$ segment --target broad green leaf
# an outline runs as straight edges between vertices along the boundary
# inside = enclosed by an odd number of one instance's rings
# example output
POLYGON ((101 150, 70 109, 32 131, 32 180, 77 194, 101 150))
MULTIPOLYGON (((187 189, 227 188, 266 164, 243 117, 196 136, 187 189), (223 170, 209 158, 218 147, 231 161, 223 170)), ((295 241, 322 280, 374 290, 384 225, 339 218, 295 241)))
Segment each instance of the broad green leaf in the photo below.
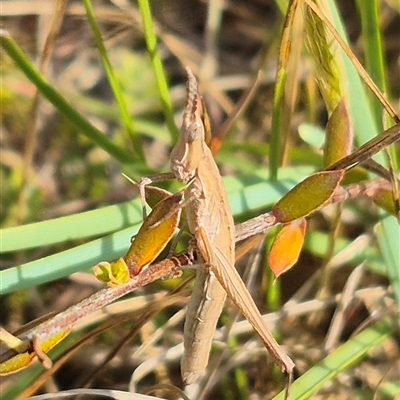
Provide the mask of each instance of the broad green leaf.
POLYGON ((314 174, 302 181, 291 190, 280 200, 276 203, 272 210, 273 215, 275 216, 278 222, 286 223, 308 215, 321 207, 329 201, 344 175, 343 169, 338 171, 323 171, 314 174))

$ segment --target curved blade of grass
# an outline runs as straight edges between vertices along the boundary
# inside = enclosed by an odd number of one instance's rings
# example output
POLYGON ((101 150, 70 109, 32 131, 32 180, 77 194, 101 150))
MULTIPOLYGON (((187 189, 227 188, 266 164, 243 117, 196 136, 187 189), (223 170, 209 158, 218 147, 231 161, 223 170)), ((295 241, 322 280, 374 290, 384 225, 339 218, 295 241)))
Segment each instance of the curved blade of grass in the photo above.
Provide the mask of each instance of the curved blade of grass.
POLYGON ((158 89, 162 104, 164 114, 170 134, 172 138, 172 142, 175 143, 178 141, 179 133, 174 120, 173 111, 163 66, 157 47, 157 41, 154 29, 150 6, 148 0, 139 0, 138 3, 143 22, 145 39, 148 51, 155 75, 158 89))
POLYGON ((103 208, 80 213, 72 215, 15 227, 7 228, 0 231, 0 237, 1 243, 0 254, 51 245, 71 240, 75 240, 108 234, 130 226, 140 224, 143 218, 141 203, 138 198, 133 201, 127 202, 117 205, 108 206, 103 208))
MULTIPOLYGON (((104 238, 98 239, 86 244, 19 266, 7 269, 6 271, 0 272, 1 294, 43 283, 70 275, 72 273, 94 266, 101 261, 115 259, 125 254, 129 246, 131 236, 136 233, 142 222, 140 213, 140 220, 135 226, 129 227, 104 238)), ((227 187, 232 190, 230 197, 233 211, 237 214, 261 207, 265 207, 267 203, 271 204, 282 197, 282 192, 286 192, 297 183, 291 178, 284 177, 279 183, 268 183, 263 176, 268 175, 268 170, 264 169, 258 178, 253 175, 253 184, 249 186, 243 181, 232 178, 226 179, 227 187)), ((81 225, 90 225, 94 222, 89 219, 92 212, 87 212, 86 223, 81 225)), ((310 172, 308 170, 297 178, 300 180, 310 172)), ((117 209, 115 214, 120 218, 122 213, 117 209)), ((51 230, 55 237, 58 230, 51 230)), ((321 249, 320 239, 316 248, 321 249)), ((36 232, 31 230, 31 235, 35 236, 36 232)), ((7 233, 11 228, 3 231, 7 233)), ((136 213, 141 212, 135 209, 136 213)))
MULTIPOLYGON (((142 212, 140 200, 136 199, 117 205, 108 206, 97 210, 93 210, 45 221, 0 230, 0 254, 56 244, 71 240, 83 239, 108 234, 130 226, 142 223, 142 212)), ((235 177, 226 177, 225 182, 228 190, 233 211, 236 215, 273 204, 285 193, 309 173, 312 169, 288 168, 282 170, 280 175, 281 181, 277 183, 266 182, 267 169, 261 169, 252 174, 235 177), (266 193, 261 197, 259 193, 266 193)))
POLYGON ((131 138, 137 155, 140 160, 143 161, 145 160, 140 138, 137 132, 135 131, 133 122, 128 110, 128 108, 119 84, 115 77, 114 72, 106 51, 100 30, 97 24, 92 5, 90 0, 82 0, 85 7, 88 20, 92 29, 96 44, 99 51, 102 64, 105 71, 111 88, 119 108, 120 114, 126 130, 131 138))
POLYGON ((116 145, 71 106, 63 96, 52 87, 33 65, 15 42, 6 31, 0 29, 0 40, 3 48, 27 77, 37 88, 48 101, 81 132, 88 138, 122 163, 129 163, 133 162, 135 157, 132 153, 125 150, 116 145))
MULTIPOLYGON (((138 230, 142 221, 140 213, 140 220, 137 224, 105 237, 71 249, 0 272, 1 294, 47 282, 67 276, 75 272, 92 267, 102 261, 115 259, 125 254, 129 246, 130 239, 138 230)), ((237 214, 263 207, 272 204, 297 183, 291 176, 294 172, 286 171, 287 175, 278 183, 265 182, 269 170, 265 169, 258 172, 258 176, 250 175, 253 182, 249 185, 250 176, 242 180, 231 177, 225 180, 230 191, 230 200, 233 212, 237 214)), ((92 219, 94 214, 103 224, 104 220, 98 216, 102 214, 91 211, 74 216, 59 218, 58 225, 59 229, 53 229, 45 233, 49 242, 52 237, 59 242, 61 237, 65 237, 64 232, 58 233, 63 230, 63 226, 67 221, 70 234, 78 235, 76 227, 95 225, 91 233, 96 234, 96 228, 103 230, 105 225, 98 225, 92 219), (79 222, 79 218, 84 216, 85 223, 79 222)), ((13 235, 12 239, 24 244, 29 236, 34 237, 44 232, 40 224, 50 224, 51 220, 46 222, 24 226, 20 228, 24 234, 25 241, 20 239, 17 234, 13 232, 14 228, 4 229, 2 235, 10 247, 11 240, 7 236, 9 232, 13 235)), ((110 218, 124 219, 123 224, 127 224, 126 214, 129 210, 134 216, 141 211, 137 207, 131 211, 123 204, 122 211, 118 206, 106 207, 105 214, 110 218)), ((299 181, 311 171, 307 170, 299 172, 297 167, 297 177, 299 181)), ((121 224, 121 220, 115 224, 121 224)), ((52 229, 56 225, 50 225, 52 229)), ((29 242, 25 246, 30 247, 29 242)), ((57 224, 56 219, 53 224, 57 224)), ((19 250, 23 250, 22 246, 19 250)))
MULTIPOLYGON (((291 388, 290 396, 291 400, 297 400, 310 399, 323 385, 358 360, 371 349, 377 346, 381 343, 395 331, 395 326, 385 319, 376 323, 349 340, 304 374, 294 382, 291 388)), ((283 400, 285 393, 281 392, 278 396, 274 397, 274 400, 283 400)))
POLYGON ((0 273, 1 288, 0 293, 2 295, 17 290, 37 285, 64 277, 76 272, 92 267, 101 261, 106 260, 113 260, 125 254, 129 245, 132 235, 138 231, 140 224, 133 226, 113 234, 70 249, 65 251, 14 267, 8 269, 0 273))

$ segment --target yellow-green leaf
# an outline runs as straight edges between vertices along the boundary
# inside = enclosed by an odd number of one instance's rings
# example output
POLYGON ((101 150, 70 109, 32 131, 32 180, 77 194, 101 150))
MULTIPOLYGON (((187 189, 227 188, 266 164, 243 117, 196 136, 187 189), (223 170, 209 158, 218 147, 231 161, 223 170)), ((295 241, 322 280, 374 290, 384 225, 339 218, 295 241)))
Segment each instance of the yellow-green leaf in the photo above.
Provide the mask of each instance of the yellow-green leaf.
POLYGON ((145 186, 145 199, 147 203, 152 209, 161 201, 172 195, 172 193, 171 193, 166 190, 153 186, 145 186))
POLYGON ((151 263, 162 251, 172 237, 179 223, 182 207, 180 203, 183 195, 182 192, 176 194, 166 198, 156 205, 139 230, 132 243, 124 259, 128 267, 131 276, 137 275, 143 267, 151 263))
POLYGON ((280 200, 276 203, 272 210, 272 214, 276 217, 277 222, 286 223, 308 215, 321 207, 331 199, 332 195, 342 179, 344 174, 342 169, 337 171, 324 171, 316 173, 307 178, 298 184, 292 189, 280 200))
POLYGON ((394 200, 393 192, 391 190, 384 188, 379 188, 372 194, 372 198, 373 202, 390 214, 396 216, 400 215, 398 208, 399 200, 398 198, 396 203, 394 200))
POLYGON ((110 286, 115 286, 123 284, 128 282, 130 277, 128 268, 123 258, 120 258, 110 263, 106 262, 102 262, 98 264, 94 267, 92 269, 96 278, 102 282, 106 283, 110 286))
MULTIPOLYGON (((0 375, 6 375, 14 373, 19 371, 27 367, 31 364, 38 359, 38 358, 33 348, 30 346, 28 350, 22 352, 0 363, 0 375)), ((68 330, 57 333, 39 345, 40 349, 46 354, 62 340, 68 335, 69 331, 68 330)))

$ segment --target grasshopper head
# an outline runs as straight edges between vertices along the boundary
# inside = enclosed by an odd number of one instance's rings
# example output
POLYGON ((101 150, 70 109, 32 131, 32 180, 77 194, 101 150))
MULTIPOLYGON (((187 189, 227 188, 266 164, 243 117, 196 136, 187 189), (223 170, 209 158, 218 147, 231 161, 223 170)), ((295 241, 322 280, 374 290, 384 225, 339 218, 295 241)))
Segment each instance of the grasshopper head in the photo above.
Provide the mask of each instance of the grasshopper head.
POLYGON ((203 154, 204 136, 202 123, 195 122, 182 129, 180 139, 174 148, 171 153, 171 168, 177 180, 181 182, 187 182, 191 180, 195 174, 197 168, 203 154))

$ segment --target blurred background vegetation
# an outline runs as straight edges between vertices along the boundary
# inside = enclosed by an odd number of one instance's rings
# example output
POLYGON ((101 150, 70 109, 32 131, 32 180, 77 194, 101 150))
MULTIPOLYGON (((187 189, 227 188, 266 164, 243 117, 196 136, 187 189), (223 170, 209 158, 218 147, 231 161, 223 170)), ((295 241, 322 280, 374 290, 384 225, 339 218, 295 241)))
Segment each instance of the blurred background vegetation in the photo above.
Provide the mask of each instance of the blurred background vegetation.
MULTIPOLYGON (((1 268, 5 271, 0 283, 8 294, 1 297, 1 324, 11 330, 49 311, 60 311, 100 287, 90 274, 79 272, 104 259, 111 260, 125 252, 141 218, 136 189, 121 175, 122 171, 134 179, 169 170, 169 151, 175 142, 185 97, 184 65, 189 65, 198 77, 211 118, 213 131, 218 133, 237 102, 254 81, 257 70, 261 71, 260 80, 247 108, 229 130, 216 157, 223 175, 229 176, 226 182, 238 223, 266 211, 293 184, 323 166, 324 130, 331 112, 332 90, 354 97, 362 109, 364 100, 372 111, 353 118, 356 146, 392 125, 373 96, 361 86, 355 87, 341 57, 334 52, 335 40, 329 35, 324 47, 319 37, 321 27, 298 10, 289 41, 281 43, 287 5, 285 0, 219 1, 176 0, 151 2, 152 19, 146 19, 146 2, 122 0, 64 1, 33 1, 9 0, 1 3, 2 29, 6 30, 14 42, 3 31, 1 61, 1 156, 0 160, 2 249, 1 268), (280 49, 287 47, 290 52, 283 105, 277 105, 277 71, 280 49), (64 251, 92 243, 108 234, 115 234, 111 248, 80 247, 74 254, 64 251), (157 59, 149 56, 151 31, 158 39, 157 49, 168 87, 166 92, 157 59), (244 207, 234 203, 240 195, 236 178, 242 186, 254 188, 244 207), (106 205, 134 204, 134 211, 123 214, 120 208, 114 213, 106 205), (17 44, 28 59, 11 56, 17 44), (41 85, 39 74, 28 72, 34 66, 50 85, 41 85), (54 91, 66 99, 67 105, 52 95, 54 91), (54 219, 53 226, 40 223, 54 219), (269 179, 278 176, 278 186, 269 179), (372 127, 363 128, 362 119, 372 127), (272 186, 256 186, 268 181, 272 186), (92 209, 97 214, 81 214, 92 209), (153 27, 142 24, 151 20, 153 27), (279 178, 284 186, 279 192, 279 178)), ((259 266, 254 294, 262 311, 276 309, 339 253, 338 267, 329 270, 329 281, 314 279, 300 301, 316 297, 328 287, 328 295, 340 294, 354 267, 365 261, 367 268, 360 279, 359 288, 381 288, 390 293, 400 287, 400 277, 386 272, 391 257, 392 269, 398 266, 400 235, 393 216, 390 229, 379 224, 383 213, 366 198, 347 202, 339 213, 330 207, 310 217, 307 240, 299 262, 275 287, 263 261, 259 266), (385 247, 376 232, 383 231, 390 238, 385 247)), ((328 16, 337 9, 336 29, 343 23, 351 49, 400 115, 400 7, 396 0, 365 1, 321 1, 328 16)), ((314 398, 390 398, 399 391, 399 342, 388 340, 363 364, 327 384, 314 398)), ((270 398, 282 388, 282 379, 272 373, 264 355, 254 354, 252 359, 202 393, 203 398, 270 398)), ((284 324, 280 335, 302 373, 324 357, 322 347, 332 311, 323 311, 315 318, 292 319, 284 324)), ((90 343, 47 383, 44 391, 79 387, 96 364, 95 353, 104 354, 127 328, 123 323, 117 330, 90 343), (77 369, 86 373, 76 378, 77 369)), ((132 362, 120 356, 117 366, 109 365, 92 386, 127 389, 132 362)), ((162 311, 129 347, 136 348, 154 329, 165 324, 182 304, 162 311)), ((169 380, 164 369, 143 384, 146 388, 156 382, 180 382, 177 362, 169 370, 169 380)), ((181 340, 182 329, 179 324, 153 352, 164 351, 181 340)), ((141 295, 175 287, 177 282, 166 281, 142 291, 141 295)), ((394 170, 399 171, 399 146, 390 149, 394 170)), ((14 380, 3 381, 11 399, 17 397, 14 380)), ((385 307, 378 302, 361 306, 371 313, 385 307)), ((29 372, 19 389, 27 386, 37 375, 29 372)), ((364 171, 356 179, 370 179, 364 171)), ((385 156, 378 161, 387 166, 385 156)), ((264 260, 267 245, 261 251, 264 260)), ((224 318, 232 317, 232 308, 224 318)), ((239 344, 232 339, 232 349, 239 344)))

